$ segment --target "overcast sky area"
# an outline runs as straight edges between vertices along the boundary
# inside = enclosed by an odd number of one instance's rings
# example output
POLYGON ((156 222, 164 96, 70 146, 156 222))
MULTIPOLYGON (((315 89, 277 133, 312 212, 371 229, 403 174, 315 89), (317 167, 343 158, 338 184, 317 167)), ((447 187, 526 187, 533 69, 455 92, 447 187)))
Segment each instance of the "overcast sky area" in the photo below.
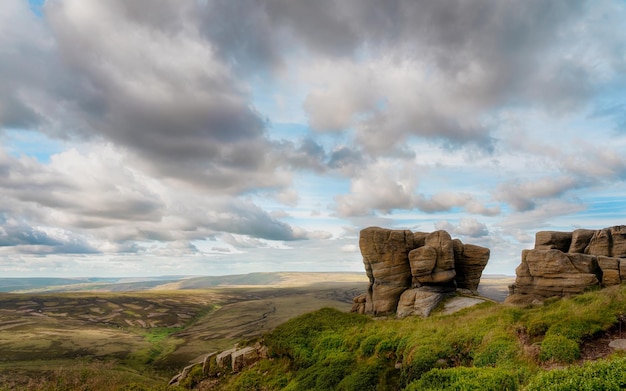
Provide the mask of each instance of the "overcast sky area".
POLYGON ((358 232, 369 225, 426 232, 443 229, 464 242, 490 247, 492 256, 484 273, 513 275, 523 249, 533 247, 535 231, 593 229, 626 224, 626 1, 376 0, 1 0, 0 5, 0 275, 4 277, 85 276, 217 275, 267 271, 364 271, 358 247, 358 232))

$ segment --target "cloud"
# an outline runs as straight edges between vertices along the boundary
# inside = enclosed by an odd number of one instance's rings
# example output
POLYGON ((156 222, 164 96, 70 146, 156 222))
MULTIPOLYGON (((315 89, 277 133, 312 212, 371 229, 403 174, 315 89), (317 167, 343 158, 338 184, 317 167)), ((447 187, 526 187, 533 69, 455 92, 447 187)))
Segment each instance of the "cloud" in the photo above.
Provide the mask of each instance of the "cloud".
POLYGON ((498 200, 509 203, 516 211, 528 211, 534 209, 538 200, 543 200, 553 198, 558 198, 568 191, 580 187, 581 183, 573 177, 566 176, 564 177, 547 177, 532 181, 520 182, 508 182, 501 185, 496 189, 494 197, 498 200))
POLYGON ((462 218, 457 226, 447 221, 441 221, 435 224, 435 228, 439 230, 445 230, 454 235, 459 235, 473 238, 477 238, 484 237, 489 235, 489 231, 486 225, 472 218, 462 218))
POLYGON ((471 194, 458 192, 439 192, 429 197, 417 193, 417 179, 419 169, 405 162, 402 167, 393 162, 381 160, 361 170, 357 177, 352 179, 350 193, 341 195, 335 197, 337 213, 341 216, 346 217, 364 216, 369 215, 376 211, 389 215, 393 210, 407 210, 418 209, 427 213, 449 211, 455 208, 461 208, 470 213, 492 216, 500 214, 500 208, 496 206, 487 207, 477 200, 471 194))
POLYGON ((117 252, 140 251, 133 243, 137 241, 162 241, 169 242, 202 240, 223 232, 249 236, 253 238, 280 241, 302 240, 321 235, 288 225, 250 201, 226 196, 218 197, 207 197, 193 187, 172 187, 167 181, 159 180, 128 165, 127 157, 109 144, 92 146, 81 151, 71 149, 52 156, 48 165, 27 157, 14 158, 0 148, 0 177, 1 211, 10 221, 22 219, 24 236, 17 235, 19 229, 10 230, 5 234, 4 245, 32 245, 36 239, 52 240, 49 232, 34 227, 61 227, 72 238, 90 237, 89 245, 80 246, 79 239, 70 239, 67 245, 62 246, 58 240, 45 244, 56 247, 58 251, 106 251, 117 252))
POLYGON ((32 254, 51 254, 55 253, 70 254, 94 254, 100 252, 86 238, 69 231, 57 228, 31 226, 25 222, 21 222, 9 217, 4 214, 0 214, 0 247, 10 248, 13 253, 32 254))

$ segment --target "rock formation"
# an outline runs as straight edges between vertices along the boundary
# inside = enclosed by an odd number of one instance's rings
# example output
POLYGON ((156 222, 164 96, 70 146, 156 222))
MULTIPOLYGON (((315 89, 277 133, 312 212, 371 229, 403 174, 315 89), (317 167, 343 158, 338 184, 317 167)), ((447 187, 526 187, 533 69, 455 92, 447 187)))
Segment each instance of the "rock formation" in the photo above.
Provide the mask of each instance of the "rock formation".
POLYGON ((619 284, 626 279, 626 226, 616 226, 597 230, 578 229, 572 232, 543 231, 536 234, 535 247, 531 250, 523 250, 521 263, 516 269, 516 281, 510 288, 510 295, 505 302, 519 304, 538 303, 549 297, 564 296, 581 293, 593 286, 606 286, 619 284))
POLYGON ((429 233, 418 232, 414 233, 408 230, 393 230, 376 227, 369 227, 360 232, 359 243, 367 276, 370 281, 368 292, 355 298, 353 312, 372 314, 387 314, 396 312, 399 318, 409 315, 428 316, 430 312, 443 298, 448 293, 453 292, 458 288, 476 293, 482 272, 489 258, 489 249, 474 245, 465 245, 458 239, 453 240, 447 232, 442 230, 429 233))
POLYGON ((172 378, 169 383, 170 386, 177 386, 190 375, 195 368, 202 368, 202 375, 205 377, 219 377, 229 373, 237 373, 252 365, 261 359, 267 358, 267 347, 260 343, 257 343, 253 346, 247 346, 242 348, 236 347, 220 352, 213 352, 206 355, 202 361, 193 363, 187 366, 179 373, 172 378))

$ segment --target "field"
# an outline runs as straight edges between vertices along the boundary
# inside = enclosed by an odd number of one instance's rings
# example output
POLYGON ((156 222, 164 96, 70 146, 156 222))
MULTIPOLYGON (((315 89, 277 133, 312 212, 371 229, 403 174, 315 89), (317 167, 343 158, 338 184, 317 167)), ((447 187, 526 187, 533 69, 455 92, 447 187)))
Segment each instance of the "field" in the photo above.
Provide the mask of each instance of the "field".
POLYGON ((213 351, 230 348, 236 343, 256 337, 294 317, 326 306, 348 312, 354 297, 366 290, 367 280, 363 274, 325 273, 258 273, 245 276, 174 278, 146 281, 97 281, 51 280, 30 282, 0 280, 3 285, 15 287, 18 293, 0 293, 0 389, 117 389, 125 384, 136 383, 155 386, 164 385, 181 368, 213 351))

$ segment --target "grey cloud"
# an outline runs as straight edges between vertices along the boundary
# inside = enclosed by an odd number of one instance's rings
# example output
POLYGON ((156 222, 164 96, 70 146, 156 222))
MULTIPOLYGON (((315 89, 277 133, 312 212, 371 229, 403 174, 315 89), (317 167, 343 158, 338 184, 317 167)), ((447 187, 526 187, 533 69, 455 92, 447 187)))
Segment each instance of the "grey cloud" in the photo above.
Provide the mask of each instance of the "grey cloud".
POLYGON ((494 197, 498 200, 509 203, 516 211, 528 211, 537 207, 537 201, 560 197, 568 191, 582 186, 580 181, 573 177, 546 177, 535 181, 517 182, 510 182, 500 185, 495 192, 494 197))
POLYGON ((234 201, 225 213, 221 213, 216 216, 208 216, 207 221, 213 229, 220 231, 246 235, 256 238, 275 240, 285 240, 287 241, 305 239, 303 236, 299 236, 289 224, 279 221, 253 203, 245 201, 234 201))
POLYGON ((194 11, 198 5, 195 1, 147 3, 117 1, 105 3, 69 0, 47 3, 44 12, 52 32, 44 31, 44 23, 33 16, 24 5, 14 8, 0 16, 13 21, 2 25, 25 32, 36 31, 40 34, 17 34, 7 47, 22 48, 0 58, 0 68, 4 76, 0 85, 0 123, 4 126, 24 126, 41 130, 58 137, 104 138, 138 153, 146 161, 145 168, 161 175, 176 177, 216 190, 237 193, 259 187, 283 186, 273 175, 279 160, 271 155, 273 146, 266 138, 265 120, 251 106, 246 88, 230 70, 228 65, 215 56, 213 44, 202 37, 194 11), (26 21, 23 28, 14 22, 21 19, 26 21))
POLYGON ((91 245, 83 238, 68 232, 64 232, 57 235, 53 235, 39 228, 31 226, 25 222, 19 222, 13 219, 9 219, 5 214, 0 214, 0 247, 12 247, 19 248, 19 252, 23 253, 40 254, 63 253, 69 254, 98 253, 98 250, 91 245))
POLYGON ((438 229, 445 230, 454 235, 459 235, 474 238, 484 237, 489 235, 489 231, 486 225, 472 218, 462 218, 459 223, 460 224, 455 225, 447 221, 441 221, 435 224, 435 228, 438 229))
POLYGON ((501 214, 498 206, 487 207, 470 194, 464 193, 442 192, 434 194, 430 197, 416 193, 417 185, 415 177, 415 168, 405 167, 401 168, 385 163, 380 163, 370 166, 359 174, 359 177, 353 178, 350 193, 336 196, 335 199, 336 203, 335 208, 339 216, 345 217, 366 216, 378 211, 385 214, 391 213, 394 209, 401 210, 407 210, 418 209, 427 213, 434 213, 448 211, 456 207, 465 209, 466 212, 490 216, 501 214))

